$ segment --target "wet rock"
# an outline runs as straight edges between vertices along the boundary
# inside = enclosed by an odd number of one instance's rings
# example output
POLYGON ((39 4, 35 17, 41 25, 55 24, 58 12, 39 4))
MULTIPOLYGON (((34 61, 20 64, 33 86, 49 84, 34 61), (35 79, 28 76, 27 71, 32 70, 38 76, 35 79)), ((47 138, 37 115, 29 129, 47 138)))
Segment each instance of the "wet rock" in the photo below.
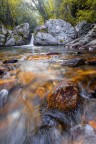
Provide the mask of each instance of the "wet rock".
POLYGON ((0 107, 1 107, 7 102, 8 98, 8 92, 9 94, 8 90, 4 89, 3 88, 0 92, 0 107))
POLYGON ((61 53, 55 52, 50 52, 45 55, 59 55, 61 53))
POLYGON ((85 64, 85 60, 81 58, 76 58, 72 59, 64 60, 64 61, 62 65, 63 66, 68 66, 73 67, 80 66, 85 64))
POLYGON ((1 66, 0 67, 0 75, 2 75, 5 71, 7 69, 1 66))
POLYGON ((71 111, 77 109, 78 106, 80 102, 80 97, 78 85, 73 81, 69 81, 67 82, 63 82, 48 95, 48 107, 52 109, 56 109, 64 111, 71 111))
POLYGON ((96 45, 92 46, 90 46, 89 49, 89 51, 96 51, 96 45))
POLYGON ((8 60, 6 60, 2 63, 4 64, 11 63, 17 63, 19 61, 16 59, 12 59, 8 60))
POLYGON ((3 89, 5 86, 7 90, 9 90, 16 85, 16 79, 15 78, 11 78, 11 77, 7 79, 0 79, 0 89, 3 89))
POLYGON ((86 64, 91 65, 96 65, 96 59, 89 59, 91 60, 87 60, 86 63, 86 64))

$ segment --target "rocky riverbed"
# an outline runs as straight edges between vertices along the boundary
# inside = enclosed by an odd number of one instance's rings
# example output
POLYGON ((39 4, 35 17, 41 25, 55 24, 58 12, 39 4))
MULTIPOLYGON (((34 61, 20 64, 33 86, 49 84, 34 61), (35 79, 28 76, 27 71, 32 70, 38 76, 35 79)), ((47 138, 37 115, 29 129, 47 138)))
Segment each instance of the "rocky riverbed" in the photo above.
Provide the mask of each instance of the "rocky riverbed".
POLYGON ((89 52, 85 50, 74 51, 76 50, 64 51, 64 46, 54 47, 38 47, 34 46, 34 53, 32 53, 31 47, 23 48, 2 48, 0 52, 0 143, 9 144, 72 144, 95 144, 96 140, 96 111, 95 113, 96 105, 96 53, 93 51, 89 52))

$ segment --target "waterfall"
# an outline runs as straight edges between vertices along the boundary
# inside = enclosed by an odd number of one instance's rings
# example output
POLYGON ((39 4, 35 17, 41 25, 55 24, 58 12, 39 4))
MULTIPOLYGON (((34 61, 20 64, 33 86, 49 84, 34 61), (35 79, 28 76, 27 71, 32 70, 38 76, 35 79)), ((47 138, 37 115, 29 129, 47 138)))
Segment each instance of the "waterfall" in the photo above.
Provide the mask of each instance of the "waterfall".
POLYGON ((28 45, 34 46, 34 33, 32 33, 32 38, 31 36, 30 44, 28 45))
POLYGON ((34 55, 34 33, 32 33, 32 35, 29 45, 30 46, 32 47, 32 52, 34 55))

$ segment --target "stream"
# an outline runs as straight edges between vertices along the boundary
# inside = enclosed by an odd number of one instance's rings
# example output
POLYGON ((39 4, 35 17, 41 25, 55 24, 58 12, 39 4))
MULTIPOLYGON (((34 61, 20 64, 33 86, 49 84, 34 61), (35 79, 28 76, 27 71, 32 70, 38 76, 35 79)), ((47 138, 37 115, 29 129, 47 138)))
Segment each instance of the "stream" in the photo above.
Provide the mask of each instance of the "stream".
MULTIPOLYGON (((0 69, 4 71, 0 76, 0 92, 6 90, 4 95, 6 95, 4 102, 0 102, 0 144, 95 144, 96 142, 96 65, 91 63, 92 64, 86 64, 78 66, 64 66, 63 64, 64 60, 68 59, 81 58, 87 60, 85 61, 92 60, 96 60, 96 52, 88 52, 83 50, 79 51, 75 50, 64 50, 64 46, 32 46, 28 46, 3 48, 5 47, 0 48, 0 69), (46 101, 48 94, 52 92, 57 87, 61 87, 62 82, 73 80, 79 85, 80 91, 80 96, 83 102, 79 105, 78 109, 69 112, 65 112, 59 109, 52 109, 48 107, 48 103, 46 101), (7 61, 11 59, 16 61, 12 62, 7 61)), ((2 96, 1 92, 0 96, 2 96)), ((1 97, 0 101, 2 101, 1 97)))

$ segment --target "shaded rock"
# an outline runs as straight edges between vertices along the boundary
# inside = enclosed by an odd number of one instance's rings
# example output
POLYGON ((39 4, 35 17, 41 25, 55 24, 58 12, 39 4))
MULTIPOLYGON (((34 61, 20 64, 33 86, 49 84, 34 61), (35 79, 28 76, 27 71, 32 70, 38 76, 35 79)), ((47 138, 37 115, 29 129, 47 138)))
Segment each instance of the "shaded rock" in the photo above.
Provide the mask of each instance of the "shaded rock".
POLYGON ((60 53, 56 52, 50 52, 45 55, 50 55, 48 56, 53 55, 60 55, 60 53))
POLYGON ((88 21, 81 21, 83 22, 79 22, 76 26, 76 28, 75 26, 77 33, 78 31, 78 37, 84 36, 85 35, 92 29, 93 25, 92 24, 87 22, 88 21))
POLYGON ((16 26, 13 31, 14 34, 22 36, 24 38, 28 38, 29 36, 29 24, 27 23, 23 23, 23 24, 16 26))
POLYGON ((64 60, 64 61, 62 65, 63 66, 68 66, 73 67, 80 66, 85 64, 85 60, 81 58, 76 58, 72 59, 64 60))
POLYGON ((70 41, 71 41, 76 38, 77 34, 76 30, 75 29, 71 24, 64 21, 64 20, 59 19, 55 19, 53 20, 47 20, 43 26, 39 26, 39 29, 37 26, 36 30, 34 42, 35 45, 57 45, 64 44, 70 41))
POLYGON ((5 44, 5 46, 14 46, 16 42, 14 38, 10 38, 5 44))
POLYGON ((16 59, 9 59, 11 60, 6 60, 2 63, 4 64, 11 63, 15 63, 19 61, 16 59))
POLYGON ((0 66, 0 75, 2 75, 5 71, 6 69, 4 67, 0 66))
POLYGON ((8 33, 7 29, 4 27, 2 23, 0 23, 0 46, 4 45, 6 38, 6 37, 8 33))
POLYGON ((7 102, 8 98, 8 92, 9 94, 8 90, 4 89, 3 88, 0 92, 0 107, 1 107, 7 102))
POLYGON ((89 49, 88 48, 91 46, 92 47, 96 45, 96 25, 94 25, 94 27, 87 33, 88 34, 75 40, 67 44, 66 44, 65 48, 76 48, 79 49, 77 48, 82 49, 82 47, 85 48, 89 49))
POLYGON ((71 111, 77 109, 78 106, 80 102, 80 98, 78 85, 73 81, 69 81, 67 82, 63 82, 48 95, 48 107, 51 109, 56 109, 64 111, 71 111))
POLYGON ((96 59, 89 59, 91 60, 87 60, 86 63, 86 64, 91 65, 96 65, 96 59))

